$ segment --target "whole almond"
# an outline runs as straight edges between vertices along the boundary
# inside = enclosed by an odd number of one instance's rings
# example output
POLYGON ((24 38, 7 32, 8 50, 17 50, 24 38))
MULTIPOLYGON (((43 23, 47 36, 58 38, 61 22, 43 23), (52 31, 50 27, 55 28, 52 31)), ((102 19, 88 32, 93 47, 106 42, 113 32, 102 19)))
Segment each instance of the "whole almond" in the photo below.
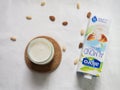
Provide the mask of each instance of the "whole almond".
POLYGON ((63 21, 62 24, 64 26, 68 25, 68 22, 67 21, 63 21))
POLYGON ((80 3, 77 3, 76 7, 78 8, 76 9, 80 9, 80 3))
POLYGON ((46 2, 44 1, 43 0, 40 4, 41 6, 45 6, 46 2))
POLYGON ((28 20, 31 20, 33 18, 30 16, 26 16, 27 21, 28 20))
POLYGON ((87 14, 87 18, 90 19, 90 18, 92 14, 93 13, 89 12, 87 14))
POLYGON ((66 47, 64 46, 62 46, 62 51, 65 52, 66 51, 66 47))
POLYGON ((16 41, 16 37, 13 36, 9 38, 11 39, 9 40, 16 41))
POLYGON ((83 43, 81 41, 79 44, 79 48, 82 48, 83 47, 83 43))
POLYGON ((55 21, 55 16, 49 16, 49 18, 51 21, 55 21))
POLYGON ((81 36, 83 36, 85 32, 83 29, 80 31, 81 36))
POLYGON ((76 59, 75 57, 74 64, 74 65, 78 64, 79 60, 78 56, 76 59))

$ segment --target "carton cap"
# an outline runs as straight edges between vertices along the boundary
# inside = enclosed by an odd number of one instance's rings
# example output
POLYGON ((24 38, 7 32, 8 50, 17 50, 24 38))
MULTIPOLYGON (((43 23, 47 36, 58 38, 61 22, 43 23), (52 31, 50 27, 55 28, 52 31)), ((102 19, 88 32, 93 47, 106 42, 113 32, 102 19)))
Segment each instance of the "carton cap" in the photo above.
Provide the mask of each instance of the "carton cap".
POLYGON ((91 79, 92 79, 92 75, 88 74, 84 74, 84 78, 91 79))

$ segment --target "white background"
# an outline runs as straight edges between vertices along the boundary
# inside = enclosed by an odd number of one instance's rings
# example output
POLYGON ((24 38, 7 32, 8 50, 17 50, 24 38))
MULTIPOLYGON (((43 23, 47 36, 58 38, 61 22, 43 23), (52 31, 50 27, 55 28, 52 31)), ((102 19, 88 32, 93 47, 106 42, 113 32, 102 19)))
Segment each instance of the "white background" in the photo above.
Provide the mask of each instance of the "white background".
POLYGON ((0 90, 120 90, 120 58, 119 60, 120 52, 120 15, 120 0, 46 0, 46 5, 42 7, 40 5, 41 0, 0 0, 0 90), (100 78, 89 80, 83 78, 76 74, 76 66, 73 64, 75 57, 79 57, 81 49, 78 49, 79 42, 83 41, 83 37, 80 36, 80 29, 86 29, 87 21, 86 15, 89 10, 95 15, 101 16, 111 20, 110 31, 109 30, 110 41, 107 53, 106 52, 106 57, 102 74, 100 78), (27 44, 31 39, 40 35, 45 35, 50 36, 57 40, 61 45, 65 45, 67 49, 65 53, 64 52, 62 56, 62 60, 60 65, 54 72, 48 73, 39 73, 29 70, 25 63, 24 58, 24 51, 27 44), (55 22, 51 22, 49 19, 49 15, 53 15, 57 18, 55 22), (16 42, 12 42, 10 39, 11 36, 15 36, 18 40, 16 42), (65 20, 67 20, 69 24, 63 27, 61 23, 65 20), (78 11, 76 8, 76 3, 80 1, 80 8, 78 11), (26 20, 25 16, 32 16, 32 20, 26 20))

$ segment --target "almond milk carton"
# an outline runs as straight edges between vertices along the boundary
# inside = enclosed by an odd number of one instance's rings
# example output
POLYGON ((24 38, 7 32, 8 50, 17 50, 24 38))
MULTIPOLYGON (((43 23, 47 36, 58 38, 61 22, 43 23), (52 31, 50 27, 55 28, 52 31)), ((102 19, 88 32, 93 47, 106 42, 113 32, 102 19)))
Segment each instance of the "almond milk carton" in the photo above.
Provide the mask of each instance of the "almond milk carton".
POLYGON ((107 19, 96 17, 98 16, 93 16, 89 21, 86 33, 85 32, 85 37, 83 49, 81 53, 81 55, 77 68, 77 72, 79 72, 85 76, 83 77, 90 79, 94 76, 96 77, 101 75, 99 74, 101 73, 104 60, 106 48, 108 43, 108 31, 109 21, 107 19))

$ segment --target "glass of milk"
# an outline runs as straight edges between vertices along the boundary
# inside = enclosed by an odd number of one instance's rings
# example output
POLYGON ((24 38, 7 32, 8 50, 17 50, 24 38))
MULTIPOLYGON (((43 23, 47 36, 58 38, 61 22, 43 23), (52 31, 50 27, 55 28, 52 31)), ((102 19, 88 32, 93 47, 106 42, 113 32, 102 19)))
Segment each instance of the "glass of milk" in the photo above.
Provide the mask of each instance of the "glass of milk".
POLYGON ((52 43, 48 40, 44 38, 37 38, 32 40, 31 40, 29 44, 27 49, 28 57, 31 61, 32 62, 36 64, 43 65, 47 64, 48 63, 53 59, 54 53, 54 47, 52 43))

